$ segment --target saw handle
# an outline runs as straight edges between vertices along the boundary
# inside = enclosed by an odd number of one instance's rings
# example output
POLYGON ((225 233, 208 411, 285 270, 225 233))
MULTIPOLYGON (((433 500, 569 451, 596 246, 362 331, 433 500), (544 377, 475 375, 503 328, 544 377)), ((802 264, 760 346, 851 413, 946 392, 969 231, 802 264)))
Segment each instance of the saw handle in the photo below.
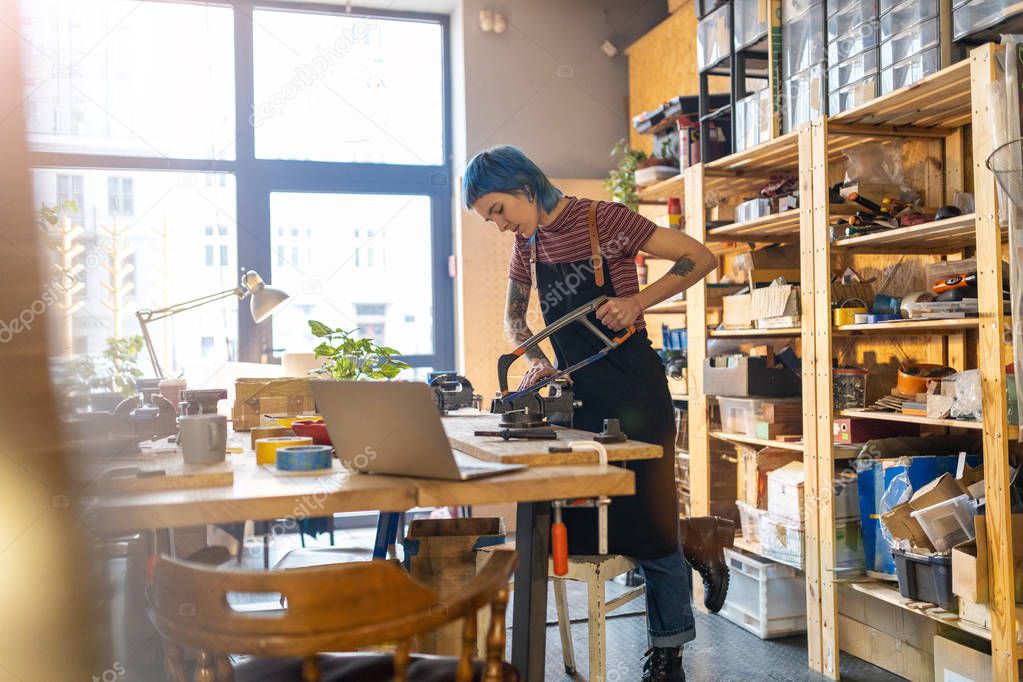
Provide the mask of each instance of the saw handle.
POLYGON ((501 355, 498 360, 499 389, 502 395, 507 395, 509 391, 508 382, 508 373, 511 365, 520 357, 524 354, 526 349, 524 347, 520 347, 509 353, 501 355))

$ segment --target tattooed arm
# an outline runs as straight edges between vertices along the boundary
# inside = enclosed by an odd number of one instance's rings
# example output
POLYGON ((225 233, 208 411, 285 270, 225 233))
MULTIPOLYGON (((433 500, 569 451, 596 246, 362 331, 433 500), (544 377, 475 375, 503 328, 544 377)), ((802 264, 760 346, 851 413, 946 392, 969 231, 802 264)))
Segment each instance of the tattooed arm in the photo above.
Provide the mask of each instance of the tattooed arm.
MULTIPOLYGON (((533 333, 528 326, 526 319, 529 301, 530 289, 529 285, 509 278, 509 283, 504 324, 505 339, 516 347, 531 337, 533 333)), ((526 351, 525 356, 531 363, 519 386, 519 390, 526 388, 537 382, 546 376, 557 373, 552 364, 543 351, 537 346, 526 351)))
POLYGON ((692 286, 717 267, 717 259, 708 248, 688 235, 677 230, 666 228, 658 228, 641 247, 641 251, 670 260, 673 264, 667 273, 632 297, 613 299, 599 309, 597 313, 602 322, 613 329, 620 330, 633 322, 642 311, 667 299, 692 286))

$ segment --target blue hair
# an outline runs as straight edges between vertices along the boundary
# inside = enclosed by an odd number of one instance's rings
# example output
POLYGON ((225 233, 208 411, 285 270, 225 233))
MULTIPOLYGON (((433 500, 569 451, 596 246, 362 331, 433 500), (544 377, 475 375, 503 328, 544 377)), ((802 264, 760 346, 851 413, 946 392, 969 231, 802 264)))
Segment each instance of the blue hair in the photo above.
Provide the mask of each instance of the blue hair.
POLYGON ((523 194, 536 198, 545 211, 551 212, 563 194, 558 188, 554 186, 540 168, 519 149, 509 145, 494 147, 479 153, 471 159, 466 168, 463 179, 462 194, 466 208, 470 208, 483 196, 492 192, 523 194))

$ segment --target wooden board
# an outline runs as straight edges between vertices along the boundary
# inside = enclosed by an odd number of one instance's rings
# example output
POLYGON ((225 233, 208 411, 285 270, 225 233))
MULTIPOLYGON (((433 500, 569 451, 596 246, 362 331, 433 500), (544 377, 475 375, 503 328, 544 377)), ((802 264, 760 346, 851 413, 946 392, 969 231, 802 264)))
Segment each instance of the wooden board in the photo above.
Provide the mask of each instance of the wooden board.
POLYGON ((751 192, 757 190, 771 177, 787 172, 794 175, 798 173, 799 162, 798 131, 793 131, 751 148, 721 158, 706 164, 706 173, 707 177, 704 190, 707 194, 720 193, 732 195, 742 192, 751 192))
MULTIPOLYGON (((690 482, 690 511, 693 516, 705 516, 710 513, 711 503, 710 458, 710 443, 708 417, 708 400, 702 389, 704 360, 707 356, 707 280, 702 280, 686 291, 687 303, 689 407, 688 412, 688 431, 690 462, 689 470, 690 482)), ((697 164, 685 170, 686 193, 685 200, 686 233, 698 241, 706 242, 704 189, 705 185, 704 164, 697 164)))
POLYGON ((891 412, 871 411, 864 409, 846 409, 841 411, 841 416, 846 417, 910 423, 925 425, 951 427, 949 428, 983 429, 983 423, 952 419, 938 419, 891 412))
POLYGON ((901 228, 838 240, 832 243, 832 249, 862 253, 905 253, 910 250, 914 253, 933 253, 942 254, 955 253, 963 249, 974 245, 976 237, 976 216, 972 213, 910 227, 901 228))
POLYGON ((707 235, 707 241, 723 241, 766 242, 770 243, 799 241, 799 209, 792 209, 744 222, 738 222, 723 226, 710 229, 707 235))
POLYGON ((708 336, 712 338, 748 338, 771 337, 796 337, 800 336, 801 330, 797 327, 790 328, 764 329, 717 329, 709 330, 708 336))
POLYGON ((635 490, 634 476, 632 472, 618 466, 610 465, 605 467, 595 464, 572 464, 528 468, 498 476, 460 482, 429 479, 404 479, 414 483, 416 491, 416 506, 425 507, 468 505, 491 503, 535 501, 606 496, 613 497, 633 494, 635 490))
POLYGON ((647 202, 660 202, 665 201, 669 198, 674 197, 682 198, 684 194, 684 187, 683 176, 679 174, 643 188, 638 191, 640 201, 647 202))
POLYGON ((870 324, 858 324, 833 326, 833 331, 838 334, 866 334, 873 333, 924 334, 947 331, 952 332, 969 329, 977 329, 979 322, 978 318, 958 318, 960 319, 908 320, 885 322, 870 324))
POLYGON ((229 462, 209 465, 190 465, 179 462, 162 467, 127 467, 113 472, 117 475, 100 479, 99 485, 105 494, 144 492, 229 486, 233 485, 234 479, 233 471, 229 462), (135 472, 157 472, 164 471, 166 475, 137 476, 135 472))
MULTIPOLYGON (((477 416, 446 417, 442 419, 446 433, 453 448, 485 461, 543 466, 597 462, 597 453, 589 450, 569 453, 551 453, 547 450, 553 445, 565 446, 572 441, 592 440, 594 433, 554 426, 559 438, 553 441, 521 440, 505 441, 498 437, 479 437, 472 435, 476 430, 499 431, 500 415, 485 414, 477 416)), ((617 461, 659 458, 662 454, 661 446, 629 440, 623 443, 606 444, 609 461, 617 461)))
POLYGON ((805 449, 802 442, 791 442, 763 439, 739 434, 735 434, 719 431, 713 431, 709 434, 715 438, 725 441, 745 445, 750 445, 760 447, 772 447, 801 452, 805 449))

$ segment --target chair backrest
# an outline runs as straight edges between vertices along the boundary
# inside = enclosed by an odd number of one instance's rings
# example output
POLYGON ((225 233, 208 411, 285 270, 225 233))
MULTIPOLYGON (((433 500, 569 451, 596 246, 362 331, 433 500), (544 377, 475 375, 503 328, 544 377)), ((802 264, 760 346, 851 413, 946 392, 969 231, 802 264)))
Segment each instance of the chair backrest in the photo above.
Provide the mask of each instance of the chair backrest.
MULTIPOLYGON (((173 644, 193 646, 216 660, 215 654, 246 654, 267 657, 311 657, 320 652, 351 650, 375 644, 400 642, 395 668, 408 657, 410 638, 462 618, 475 640, 475 611, 490 603, 495 612, 488 639, 499 636, 488 656, 488 673, 492 663, 499 671, 504 649, 504 606, 507 600, 507 584, 518 558, 513 551, 496 552, 484 569, 456 595, 442 596, 413 580, 398 564, 388 561, 359 562, 268 572, 220 570, 159 556, 148 595, 151 617, 164 639, 173 644), (230 593, 280 594, 282 608, 270 611, 234 610, 227 600, 230 593)), ((471 652, 463 651, 464 666, 468 675, 471 652)))

